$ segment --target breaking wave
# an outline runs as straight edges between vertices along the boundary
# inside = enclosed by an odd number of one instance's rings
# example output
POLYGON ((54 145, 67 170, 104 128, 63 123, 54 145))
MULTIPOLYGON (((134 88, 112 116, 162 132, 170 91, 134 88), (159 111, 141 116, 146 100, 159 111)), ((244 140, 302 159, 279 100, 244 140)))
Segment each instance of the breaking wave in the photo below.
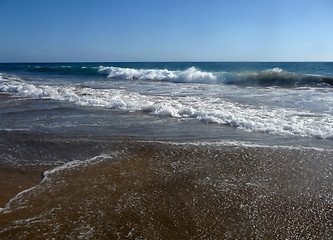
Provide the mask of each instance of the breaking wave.
POLYGON ((250 132, 262 132, 283 135, 290 135, 306 137, 333 138, 333 116, 327 113, 315 114, 309 111, 289 108, 262 106, 253 106, 244 104, 234 103, 221 98, 209 98, 202 96, 188 96, 184 97, 168 96, 151 96, 125 90, 121 89, 95 89, 87 87, 77 86, 58 86, 40 85, 28 83, 20 79, 12 77, 10 80, 3 74, 0 79, 0 92, 2 92, 24 97, 30 97, 40 99, 51 99, 70 102, 82 106, 98 107, 115 109, 129 112, 142 111, 143 113, 171 117, 196 119, 208 123, 214 123, 227 125, 250 132))
POLYGON ((281 87, 302 87, 306 86, 315 87, 327 87, 333 85, 333 78, 320 76, 294 73, 284 71, 279 68, 275 68, 257 72, 208 72, 202 71, 194 67, 191 67, 182 71, 171 71, 167 69, 135 69, 131 68, 109 67, 100 66, 97 71, 101 74, 105 74, 110 78, 118 79, 143 80, 154 80, 187 83, 229 84, 233 85, 257 87, 268 87, 272 86, 281 87))
POLYGON ((261 71, 225 71, 220 68, 212 69, 208 71, 193 66, 182 70, 171 70, 166 68, 162 69, 158 68, 154 69, 150 69, 129 67, 105 66, 77 64, 39 64, 32 64, 30 65, 14 65, 7 66, 1 65, 2 68, 10 70, 21 70, 31 72, 62 75, 74 75, 103 77, 107 77, 111 80, 125 80, 158 81, 167 81, 177 83, 193 83, 216 84, 224 84, 248 87, 285 87, 289 88, 298 87, 333 87, 333 77, 309 74, 289 72, 277 67, 261 71))
POLYGON ((110 67, 106 67, 100 66, 98 70, 100 74, 101 73, 107 74, 109 78, 128 79, 153 80, 165 80, 173 82, 178 82, 211 83, 216 83, 217 77, 213 73, 209 72, 200 71, 194 67, 191 67, 183 71, 172 71, 165 69, 138 69, 128 68, 110 67))

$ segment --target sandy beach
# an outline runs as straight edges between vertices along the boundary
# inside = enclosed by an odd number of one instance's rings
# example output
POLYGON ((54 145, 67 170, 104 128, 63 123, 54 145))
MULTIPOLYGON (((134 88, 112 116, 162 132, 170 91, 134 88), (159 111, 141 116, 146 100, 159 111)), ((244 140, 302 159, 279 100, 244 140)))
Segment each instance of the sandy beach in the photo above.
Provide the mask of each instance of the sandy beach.
POLYGON ((66 237, 74 238, 143 239, 231 239, 240 238, 272 239, 290 237, 296 239, 312 238, 319 239, 332 235, 332 169, 324 171, 329 165, 330 152, 322 152, 311 149, 275 149, 260 147, 186 145, 155 143, 129 142, 119 144, 113 155, 103 155, 86 161, 74 162, 48 172, 45 179, 35 188, 23 194, 13 201, 0 214, 0 237, 4 239, 26 239, 33 238, 38 239, 66 237))

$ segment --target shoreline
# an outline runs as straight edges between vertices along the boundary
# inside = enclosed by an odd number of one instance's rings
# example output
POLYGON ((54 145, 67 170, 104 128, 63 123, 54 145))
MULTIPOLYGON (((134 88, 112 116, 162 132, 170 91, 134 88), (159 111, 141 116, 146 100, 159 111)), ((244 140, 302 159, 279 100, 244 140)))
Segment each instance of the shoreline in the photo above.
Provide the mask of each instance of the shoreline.
POLYGON ((26 166, 22 168, 16 167, 0 164, 0 193, 1 191, 0 200, 0 208, 2 208, 13 198, 19 193, 37 185, 42 181, 43 177, 43 172, 50 168, 50 166, 40 166, 34 167, 26 166))

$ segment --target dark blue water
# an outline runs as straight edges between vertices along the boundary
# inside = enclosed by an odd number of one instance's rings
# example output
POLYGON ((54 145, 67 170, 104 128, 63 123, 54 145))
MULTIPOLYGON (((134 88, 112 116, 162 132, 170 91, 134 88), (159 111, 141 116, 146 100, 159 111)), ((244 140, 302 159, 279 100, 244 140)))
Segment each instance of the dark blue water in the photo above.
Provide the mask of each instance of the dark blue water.
POLYGON ((98 71, 90 69, 92 68, 102 66, 109 66, 125 68, 142 69, 167 69, 173 71, 180 70, 184 70, 193 66, 203 71, 212 72, 226 71, 227 72, 258 71, 263 71, 268 69, 279 68, 285 70, 283 71, 305 74, 312 74, 333 77, 333 62, 113 62, 69 63, 63 62, 65 63, 0 63, 0 70, 6 72, 16 72, 20 71, 49 73, 50 74, 73 74, 71 75, 80 74, 95 75, 98 71), (87 67, 84 69, 81 67, 87 67))

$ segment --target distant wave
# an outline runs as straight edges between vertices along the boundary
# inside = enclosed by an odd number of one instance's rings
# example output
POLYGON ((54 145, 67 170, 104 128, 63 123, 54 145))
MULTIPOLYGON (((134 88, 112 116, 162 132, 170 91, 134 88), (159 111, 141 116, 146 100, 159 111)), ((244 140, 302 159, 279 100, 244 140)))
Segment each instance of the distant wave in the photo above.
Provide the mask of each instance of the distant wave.
POLYGON ((333 87, 333 77, 289 72, 277 67, 261 71, 220 71, 204 71, 193 66, 183 70, 153 69, 141 69, 120 67, 108 66, 93 66, 75 65, 77 64, 67 65, 37 65, 19 65, 11 66, 12 70, 23 70, 31 72, 37 72, 49 74, 70 75, 89 75, 99 77, 105 76, 111 79, 126 80, 167 81, 177 83, 193 83, 216 84, 224 84, 248 87, 286 87, 290 88, 297 87, 333 87))
POLYGON ((333 86, 333 78, 326 77, 314 75, 294 73, 290 72, 286 72, 279 68, 274 68, 263 71, 257 72, 245 72, 229 74, 226 78, 224 82, 226 84, 231 84, 243 86, 252 86, 269 87, 273 86, 280 87, 322 87, 333 86))
POLYGON ((156 80, 187 83, 228 84, 232 85, 256 87, 306 87, 304 86, 313 87, 329 87, 333 86, 333 78, 320 76, 294 73, 284 71, 279 68, 268 69, 263 71, 255 72, 246 71, 242 72, 208 72, 202 71, 194 67, 191 67, 182 71, 171 71, 167 69, 135 69, 131 68, 109 67, 100 66, 97 71, 101 74, 106 74, 109 78, 122 79, 156 80))

